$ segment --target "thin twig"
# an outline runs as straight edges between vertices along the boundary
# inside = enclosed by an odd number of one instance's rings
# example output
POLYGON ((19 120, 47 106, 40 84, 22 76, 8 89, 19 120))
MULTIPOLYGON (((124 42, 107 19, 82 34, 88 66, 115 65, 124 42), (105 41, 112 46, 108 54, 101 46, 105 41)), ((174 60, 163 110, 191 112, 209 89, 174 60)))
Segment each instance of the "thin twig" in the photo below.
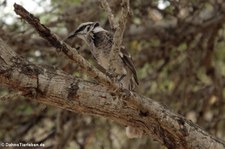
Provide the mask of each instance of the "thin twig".
POLYGON ((102 6, 107 13, 108 17, 111 27, 113 30, 116 29, 113 39, 114 44, 113 44, 112 48, 111 52, 112 50, 113 59, 117 59, 115 58, 118 57, 119 53, 119 50, 122 43, 123 36, 125 29, 128 18, 128 15, 131 13, 129 4, 130 4, 129 0, 123 0, 121 4, 122 8, 119 19, 118 24, 116 21, 113 14, 111 9, 107 1, 108 0, 102 0, 101 2, 102 6))
POLYGON ((114 14, 113 14, 111 9, 107 1, 108 0, 100 0, 101 2, 101 4, 103 8, 107 13, 109 22, 112 30, 116 29, 117 25, 116 20, 115 22, 114 14))
POLYGON ((128 17, 129 12, 128 11, 129 5, 128 7, 129 2, 128 1, 130 0, 126 0, 123 5, 122 8, 118 24, 118 28, 117 26, 116 31, 113 38, 114 43, 112 47, 112 51, 119 50, 120 47, 122 43, 123 36, 125 29, 128 17))
POLYGON ((130 12, 129 0, 124 0, 121 4, 122 8, 119 20, 118 25, 114 34, 113 41, 113 43, 111 51, 111 64, 117 63, 115 62, 118 61, 119 54, 121 45, 122 44, 123 36, 125 29, 128 18, 128 16, 130 12))

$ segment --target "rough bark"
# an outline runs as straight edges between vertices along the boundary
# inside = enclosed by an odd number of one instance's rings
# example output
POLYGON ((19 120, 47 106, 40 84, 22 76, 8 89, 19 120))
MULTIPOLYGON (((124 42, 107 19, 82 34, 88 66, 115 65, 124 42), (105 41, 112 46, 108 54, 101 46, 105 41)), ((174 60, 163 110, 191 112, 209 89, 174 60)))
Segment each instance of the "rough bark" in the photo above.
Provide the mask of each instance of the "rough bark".
POLYGON ((67 74, 59 70, 47 69, 33 64, 21 58, 0 39, 0 84, 16 90, 20 90, 24 96, 29 96, 33 100, 42 103, 66 109, 75 112, 106 117, 115 121, 121 124, 136 127, 143 130, 148 135, 167 147, 173 149, 177 148, 182 149, 197 149, 214 148, 221 149, 225 148, 225 142, 217 138, 210 135, 206 132, 202 130, 196 125, 179 115, 172 112, 168 109, 151 99, 137 94, 135 93, 129 97, 118 96, 121 94, 110 91, 105 87, 92 82, 83 80, 67 74), (144 107, 144 110, 139 108, 137 107, 144 107))

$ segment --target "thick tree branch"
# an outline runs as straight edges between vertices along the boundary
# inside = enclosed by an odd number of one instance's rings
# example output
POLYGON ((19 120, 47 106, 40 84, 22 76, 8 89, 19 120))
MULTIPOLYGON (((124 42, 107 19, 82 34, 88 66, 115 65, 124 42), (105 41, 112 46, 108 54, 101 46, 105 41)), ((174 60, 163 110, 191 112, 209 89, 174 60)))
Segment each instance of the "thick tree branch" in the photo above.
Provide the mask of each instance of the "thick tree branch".
MULTIPOLYGON (((126 103, 126 100, 116 94, 109 91, 106 87, 90 82, 74 77, 58 70, 50 70, 35 65, 19 57, 0 39, 0 81, 2 85, 12 88, 16 90, 20 90, 23 94, 38 102, 66 109, 75 112, 102 116, 116 121, 121 124, 135 127, 144 130, 145 133, 169 148, 188 149, 206 149, 204 148, 213 149, 225 149, 225 142, 214 137, 203 131, 197 126, 183 117, 172 112, 151 99, 139 95, 134 93, 135 99, 138 100, 142 107, 146 107, 147 111, 144 112, 135 106, 126 103)), ((133 100, 133 96, 132 99, 126 99, 129 100, 133 100)))
POLYGON ((72 60, 79 65, 81 70, 85 72, 94 78, 94 79, 108 87, 109 89, 113 90, 118 89, 118 86, 111 81, 108 77, 94 67, 88 62, 80 55, 78 53, 76 49, 72 48, 59 39, 55 34, 51 33, 51 32, 45 25, 41 24, 39 19, 30 13, 25 9, 21 6, 15 3, 14 6, 15 12, 19 15, 31 25, 32 25, 39 34, 42 37, 49 41, 50 44, 56 48, 62 50, 63 53, 72 60))

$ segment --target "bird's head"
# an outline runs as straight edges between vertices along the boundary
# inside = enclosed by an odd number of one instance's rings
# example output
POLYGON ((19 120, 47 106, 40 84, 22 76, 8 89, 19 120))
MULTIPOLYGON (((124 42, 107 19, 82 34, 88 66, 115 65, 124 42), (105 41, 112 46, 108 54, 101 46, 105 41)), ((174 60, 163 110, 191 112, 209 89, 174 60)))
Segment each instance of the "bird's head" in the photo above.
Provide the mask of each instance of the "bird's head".
POLYGON ((86 40, 88 33, 93 32, 91 33, 96 33, 102 31, 107 31, 105 30, 100 26, 98 22, 86 22, 81 24, 77 27, 77 28, 72 34, 67 37, 67 39, 69 39, 75 37, 82 38, 80 39, 86 40))

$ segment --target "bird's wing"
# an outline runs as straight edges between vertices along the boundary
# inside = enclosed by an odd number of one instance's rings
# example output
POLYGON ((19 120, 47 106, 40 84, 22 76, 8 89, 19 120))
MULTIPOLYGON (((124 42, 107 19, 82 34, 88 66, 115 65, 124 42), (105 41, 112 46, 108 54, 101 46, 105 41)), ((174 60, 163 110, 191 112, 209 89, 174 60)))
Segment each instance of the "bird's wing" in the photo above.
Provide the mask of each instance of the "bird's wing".
POLYGON ((139 84, 137 76, 136 70, 133 63, 132 59, 128 52, 124 46, 123 45, 120 49, 120 56, 124 63, 126 64, 133 74, 135 82, 137 83, 137 86, 139 84))

